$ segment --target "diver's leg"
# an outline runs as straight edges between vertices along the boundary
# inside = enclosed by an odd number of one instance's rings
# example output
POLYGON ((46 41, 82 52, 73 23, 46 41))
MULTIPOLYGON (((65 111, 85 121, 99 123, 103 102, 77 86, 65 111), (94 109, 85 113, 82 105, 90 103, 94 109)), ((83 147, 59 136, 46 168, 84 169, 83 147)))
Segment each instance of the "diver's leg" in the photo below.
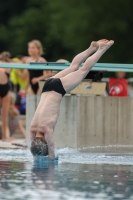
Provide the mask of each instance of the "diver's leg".
POLYGON ((75 56, 70 66, 71 67, 66 68, 68 69, 62 70, 62 71, 58 73, 54 76, 51 78, 61 78, 67 75, 72 72, 77 71, 79 67, 81 64, 82 63, 92 54, 97 51, 97 50, 99 47, 99 43, 102 41, 108 41, 105 39, 97 41, 93 41, 88 49, 75 56))
POLYGON ((114 43, 114 41, 110 40, 112 41, 107 41, 103 42, 103 41, 101 42, 98 50, 91 56, 87 59, 83 66, 83 67, 76 71, 71 73, 66 76, 62 78, 61 79, 63 86, 65 90, 65 91, 69 91, 75 88, 86 76, 91 69, 95 64, 101 57, 114 43))

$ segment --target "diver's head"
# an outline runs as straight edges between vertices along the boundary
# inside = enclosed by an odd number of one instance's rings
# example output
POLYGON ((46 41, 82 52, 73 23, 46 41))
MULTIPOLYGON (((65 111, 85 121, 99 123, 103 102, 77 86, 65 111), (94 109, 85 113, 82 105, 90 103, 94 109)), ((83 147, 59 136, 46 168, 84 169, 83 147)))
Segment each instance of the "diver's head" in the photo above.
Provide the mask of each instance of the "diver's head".
POLYGON ((34 138, 31 144, 31 148, 30 149, 33 156, 47 156, 48 154, 48 145, 44 142, 42 138, 41 138, 35 137, 37 138, 34 138))

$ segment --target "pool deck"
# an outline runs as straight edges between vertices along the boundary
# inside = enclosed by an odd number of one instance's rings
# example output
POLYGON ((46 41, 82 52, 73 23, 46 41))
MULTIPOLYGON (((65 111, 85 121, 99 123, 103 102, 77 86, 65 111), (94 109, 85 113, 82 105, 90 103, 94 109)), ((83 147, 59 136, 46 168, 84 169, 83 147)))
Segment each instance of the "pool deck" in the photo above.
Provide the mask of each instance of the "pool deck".
MULTIPOLYGON (((25 147, 20 146, 16 146, 11 143, 13 143, 22 145, 26 146, 26 140, 23 136, 20 130, 15 130, 17 131, 10 136, 14 138, 15 139, 10 142, 2 142, 4 141, 0 140, 0 148, 9 149, 17 149, 21 148, 21 149, 25 147)), ((20 115, 19 117, 22 122, 23 125, 26 129, 26 116, 24 115, 20 115)), ((0 122, 1 120, 1 115, 0 117, 0 122)))
POLYGON ((19 144, 22 145, 26 146, 26 142, 25 139, 15 139, 10 142, 2 142, 4 141, 0 140, 0 148, 14 149, 23 148, 25 147, 19 146, 19 144), (12 143, 18 144, 18 146, 13 145, 12 143))

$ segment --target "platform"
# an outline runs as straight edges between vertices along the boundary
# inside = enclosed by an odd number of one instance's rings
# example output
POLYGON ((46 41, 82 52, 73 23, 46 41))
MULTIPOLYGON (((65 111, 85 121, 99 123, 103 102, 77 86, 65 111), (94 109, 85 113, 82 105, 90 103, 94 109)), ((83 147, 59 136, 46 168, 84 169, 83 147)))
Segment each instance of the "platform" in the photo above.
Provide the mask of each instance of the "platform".
POLYGON ((24 139, 14 139, 13 141, 9 142, 2 142, 4 141, 0 140, 0 148, 5 149, 5 148, 8 149, 17 149, 22 148, 20 149, 24 148, 24 147, 12 145, 12 143, 16 143, 22 145, 26 145, 26 140, 24 139))

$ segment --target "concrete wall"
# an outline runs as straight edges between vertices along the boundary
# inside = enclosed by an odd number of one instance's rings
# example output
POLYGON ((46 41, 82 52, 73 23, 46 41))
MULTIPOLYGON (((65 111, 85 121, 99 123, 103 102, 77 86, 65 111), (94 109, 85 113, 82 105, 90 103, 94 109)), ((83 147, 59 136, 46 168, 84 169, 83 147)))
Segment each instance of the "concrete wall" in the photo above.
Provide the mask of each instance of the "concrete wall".
POLYGON ((26 105, 26 138, 27 144, 30 148, 30 141, 31 143, 30 136, 30 124, 34 114, 37 106, 38 104, 38 100, 39 96, 35 95, 27 95, 27 99, 25 100, 27 100, 26 105))
MULTIPOLYGON (((63 99, 61 104, 60 115, 54 132, 56 148, 63 148, 67 147, 74 148, 78 148, 82 150, 91 152, 95 151, 95 152, 99 151, 103 152, 104 151, 108 152, 125 151, 129 151, 133 149, 133 98, 127 97, 128 98, 123 98, 95 96, 77 96, 71 95, 73 96, 65 96, 63 99)), ((34 113, 36 107, 39 101, 39 96, 28 95, 27 98, 27 138, 29 142, 29 125, 34 113)))

